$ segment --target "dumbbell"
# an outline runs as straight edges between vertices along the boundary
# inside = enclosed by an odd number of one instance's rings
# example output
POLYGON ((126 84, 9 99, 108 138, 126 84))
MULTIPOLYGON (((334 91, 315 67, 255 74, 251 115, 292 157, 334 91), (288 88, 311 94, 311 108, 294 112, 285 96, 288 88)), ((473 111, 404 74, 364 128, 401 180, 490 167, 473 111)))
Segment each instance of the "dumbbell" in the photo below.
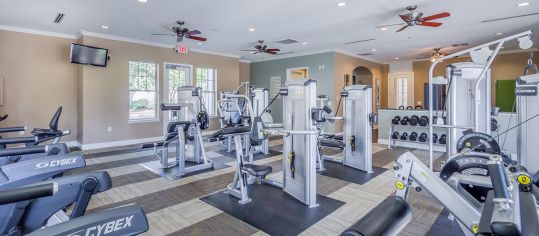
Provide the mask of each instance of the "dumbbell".
POLYGON ((416 109, 422 109, 424 108, 420 105, 417 105, 413 108, 416 109))
POLYGON ((429 136, 425 133, 421 133, 419 137, 418 138, 419 142, 426 142, 428 137, 429 136))
POLYGON ((393 139, 399 139, 399 136, 400 138, 399 132, 394 132, 391 137, 393 139))
POLYGON ((438 140, 440 144, 446 144, 447 142, 447 136, 446 134, 442 134, 439 139, 440 140, 438 140))
POLYGON ((399 105, 399 109, 403 110, 404 108, 405 110, 405 107, 401 105, 400 107, 399 105))
POLYGON ((398 125, 401 119, 401 117, 399 116, 395 116, 392 120, 392 124, 397 125, 398 125))
POLYGON ((407 106, 406 109, 409 110, 414 109, 412 106, 407 106))
POLYGON ((418 121, 419 125, 422 126, 427 126, 429 122, 429 118, 426 116, 421 116, 418 121))
POLYGON ((403 125, 407 125, 409 120, 409 118, 410 117, 406 116, 404 117, 400 120, 400 124, 403 125))
POLYGON ((433 142, 434 143, 436 143, 438 140, 438 135, 435 133, 433 133, 433 138, 432 136, 433 142))
POLYGON ((402 135, 400 137, 401 140, 407 140, 408 139, 408 135, 407 132, 406 132, 402 133, 402 135))
POLYGON ((413 126, 417 126, 418 125, 419 117, 416 115, 412 115, 411 117, 410 115, 409 122, 408 120, 409 125, 413 126))
POLYGON ((490 130, 493 131, 493 132, 498 130, 498 123, 496 119, 495 118, 491 118, 490 126, 491 124, 490 130))
POLYGON ((418 134, 416 133, 418 132, 412 132, 409 136, 409 140, 412 141, 417 141, 418 134))

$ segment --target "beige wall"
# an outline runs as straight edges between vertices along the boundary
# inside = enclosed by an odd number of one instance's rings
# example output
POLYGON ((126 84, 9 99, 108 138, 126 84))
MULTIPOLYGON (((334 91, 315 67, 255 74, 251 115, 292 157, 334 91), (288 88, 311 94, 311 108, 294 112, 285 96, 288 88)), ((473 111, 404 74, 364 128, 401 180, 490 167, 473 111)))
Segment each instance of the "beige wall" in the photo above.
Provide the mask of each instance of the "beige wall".
MULTIPOLYGON (((491 93, 492 91, 492 103, 495 104, 495 80, 513 80, 517 77, 522 74, 527 62, 530 53, 513 53, 511 54, 498 54, 491 66, 492 82, 491 93)), ((428 73, 431 63, 430 61, 413 62, 414 82, 414 105, 419 101, 423 101, 424 83, 428 83, 428 73)), ((445 67, 449 64, 453 63, 467 61, 471 59, 468 57, 461 58, 457 58, 444 61, 435 67, 434 76, 442 76, 446 77, 445 67)), ((534 63, 539 64, 539 53, 536 52, 534 56, 534 63)))
MULTIPOLYGON (((9 118, 0 123, 0 127, 25 125, 30 128, 39 127, 46 128, 56 108, 62 105, 64 109, 60 122, 60 129, 70 129, 73 134, 63 140, 77 140, 83 144, 88 144, 157 137, 162 136, 162 113, 158 122, 140 123, 128 123, 129 106, 128 95, 128 60, 152 61, 159 64, 159 87, 162 92, 163 82, 163 62, 189 64, 198 67, 215 68, 217 72, 217 91, 236 89, 240 82, 240 64, 237 58, 192 52, 185 54, 177 54, 171 49, 90 37, 82 37, 78 39, 69 39, 0 30, 0 78, 4 78, 4 105, 0 105, 0 114, 9 114, 9 118), (109 49, 111 60, 106 68, 77 65, 69 63, 70 44, 75 42, 109 49), (112 127, 112 132, 107 131, 108 127, 112 127)), ((249 81, 249 63, 242 63, 242 80, 249 81)), ((212 119, 211 129, 219 126, 217 119, 212 119)))
MULTIPOLYGON (((337 104, 339 99, 340 93, 343 87, 344 81, 343 79, 345 74, 349 74, 351 80, 353 71, 356 67, 361 66, 367 67, 371 71, 373 75, 373 80, 382 78, 383 68, 382 64, 376 63, 350 56, 336 52, 334 54, 334 92, 335 96, 332 103, 337 104)), ((342 131, 342 126, 341 122, 336 122, 336 131, 338 132, 342 131)), ((375 109, 375 100, 374 88, 373 91, 373 109, 375 109)), ((381 91, 381 96, 383 97, 385 92, 382 88, 381 91)), ((342 115, 342 106, 337 115, 342 115)), ((375 84, 374 80, 373 85, 375 84)))
MULTIPOLYGON (((30 129, 35 128, 48 128, 49 122, 58 106, 63 106, 63 112, 58 127, 62 129, 70 129, 72 134, 62 140, 68 141, 77 139, 77 66, 69 63, 70 44, 75 40, 62 38, 43 36, 0 30, 0 77, 4 78, 4 105, 0 106, 0 114, 9 114, 8 119, 1 122, 0 127, 24 125, 30 129)), ((5 137, 19 135, 17 134, 1 134, 5 137)))
MULTIPOLYGON (((217 91, 236 89, 239 84, 240 70, 238 58, 211 55, 192 52, 185 54, 178 54, 171 49, 90 37, 84 36, 83 44, 110 49, 111 60, 106 68, 84 66, 82 74, 82 117, 83 131, 82 140, 87 144, 133 139, 157 137, 162 135, 162 114, 160 114, 160 122, 128 123, 129 106, 128 81, 128 61, 133 60, 154 62, 159 64, 159 89, 163 89, 163 62, 187 64, 193 65, 194 70, 198 67, 215 68, 217 72, 217 91), (112 127, 112 132, 107 131, 108 127, 112 127)), ((212 119, 211 129, 219 126, 217 119, 212 119)))

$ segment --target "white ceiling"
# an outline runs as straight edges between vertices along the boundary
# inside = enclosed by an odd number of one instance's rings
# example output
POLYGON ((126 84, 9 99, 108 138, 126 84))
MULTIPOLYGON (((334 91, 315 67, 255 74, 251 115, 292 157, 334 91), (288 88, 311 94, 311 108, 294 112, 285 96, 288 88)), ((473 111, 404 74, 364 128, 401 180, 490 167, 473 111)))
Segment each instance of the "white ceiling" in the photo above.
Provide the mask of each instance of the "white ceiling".
MULTIPOLYGON (((331 49, 335 49, 353 54, 370 52, 375 49, 374 55, 365 57, 371 60, 381 62, 395 61, 393 57, 398 57, 402 60, 412 59, 430 54, 432 48, 447 46, 458 43, 469 43, 470 47, 496 39, 495 32, 503 32, 507 35, 531 29, 537 33, 531 37, 535 44, 539 42, 539 15, 523 17, 488 23, 480 23, 485 20, 539 12, 539 0, 454 0, 449 1, 419 0, 415 1, 407 0, 346 0, 347 5, 343 7, 336 7, 336 0, 150 0, 146 3, 141 3, 135 0, 0 0, 0 25, 4 25, 42 30, 75 35, 81 30, 172 45, 176 43, 174 37, 160 36, 152 36, 151 33, 167 33, 163 25, 171 25, 178 19, 185 20, 187 28, 200 30, 209 40, 201 46, 190 40, 185 40, 189 48, 238 55, 247 60, 256 61, 280 56, 264 55, 253 55, 238 50, 250 48, 257 39, 266 40, 268 46, 280 48, 282 52, 292 51, 298 54, 331 49), (417 11, 423 12, 425 16, 445 11, 451 12, 451 17, 438 20, 444 24, 437 28, 416 26, 399 33, 395 33, 399 26, 390 27, 387 31, 377 30, 374 26, 401 23, 398 14, 406 13, 405 6, 418 5, 417 11), (294 39, 308 44, 281 45, 275 42, 287 38, 294 39), (64 13, 65 17, 59 25, 52 22, 58 12, 64 13), (377 39, 369 42, 346 45, 346 42, 368 39, 377 39), (517 8, 516 3, 530 1, 530 6, 517 8), (256 32, 249 32, 247 28, 256 28, 256 32), (109 29, 102 29, 100 25, 108 25, 109 29)), ((517 49, 515 44, 510 44, 504 50, 517 49)), ((441 49, 444 54, 458 49, 441 49)))

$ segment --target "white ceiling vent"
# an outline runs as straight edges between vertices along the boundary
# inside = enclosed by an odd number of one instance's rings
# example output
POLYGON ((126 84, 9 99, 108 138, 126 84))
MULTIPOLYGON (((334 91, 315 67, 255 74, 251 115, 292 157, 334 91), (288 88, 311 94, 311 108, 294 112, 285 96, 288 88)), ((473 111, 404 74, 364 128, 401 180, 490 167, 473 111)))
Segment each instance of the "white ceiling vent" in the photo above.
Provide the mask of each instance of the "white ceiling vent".
POLYGON ((509 19, 524 17, 528 16, 537 15, 539 14, 539 12, 535 12, 537 13, 524 14, 522 15, 513 16, 501 18, 492 19, 488 20, 481 21, 481 23, 485 23, 497 21, 509 19))
POLYGON ((368 39, 355 41, 344 43, 345 44, 352 44, 366 42, 376 40, 372 38, 373 39, 368 39))
POLYGON ((299 41, 292 39, 286 39, 282 40, 276 42, 278 43, 285 44, 291 44, 298 43, 299 41))
POLYGON ((58 13, 54 20, 54 24, 55 23, 59 24, 62 20, 64 18, 65 14, 61 13, 58 13))

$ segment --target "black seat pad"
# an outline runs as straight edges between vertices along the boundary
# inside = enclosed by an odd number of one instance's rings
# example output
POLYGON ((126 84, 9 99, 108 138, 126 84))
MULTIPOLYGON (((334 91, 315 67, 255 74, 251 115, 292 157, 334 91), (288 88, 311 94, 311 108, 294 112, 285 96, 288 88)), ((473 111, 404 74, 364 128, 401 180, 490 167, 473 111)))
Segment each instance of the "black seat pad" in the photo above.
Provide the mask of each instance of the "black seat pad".
POLYGON ((244 164, 242 168, 242 170, 253 176, 260 177, 264 177, 273 171, 271 166, 258 165, 250 164, 244 164))
POLYGON ((222 128, 222 135, 228 135, 240 133, 244 133, 252 131, 250 126, 240 126, 238 127, 230 127, 222 128))
POLYGON ((378 235, 385 235, 391 232, 393 227, 402 223, 408 224, 404 221, 411 219, 411 211, 409 206, 402 198, 395 196, 390 196, 381 203, 348 229, 343 232, 340 236, 355 236, 378 235))
POLYGON ((324 147, 337 148, 341 148, 341 149, 345 147, 345 145, 342 141, 331 139, 322 138, 321 140, 320 138, 320 145, 324 147))

